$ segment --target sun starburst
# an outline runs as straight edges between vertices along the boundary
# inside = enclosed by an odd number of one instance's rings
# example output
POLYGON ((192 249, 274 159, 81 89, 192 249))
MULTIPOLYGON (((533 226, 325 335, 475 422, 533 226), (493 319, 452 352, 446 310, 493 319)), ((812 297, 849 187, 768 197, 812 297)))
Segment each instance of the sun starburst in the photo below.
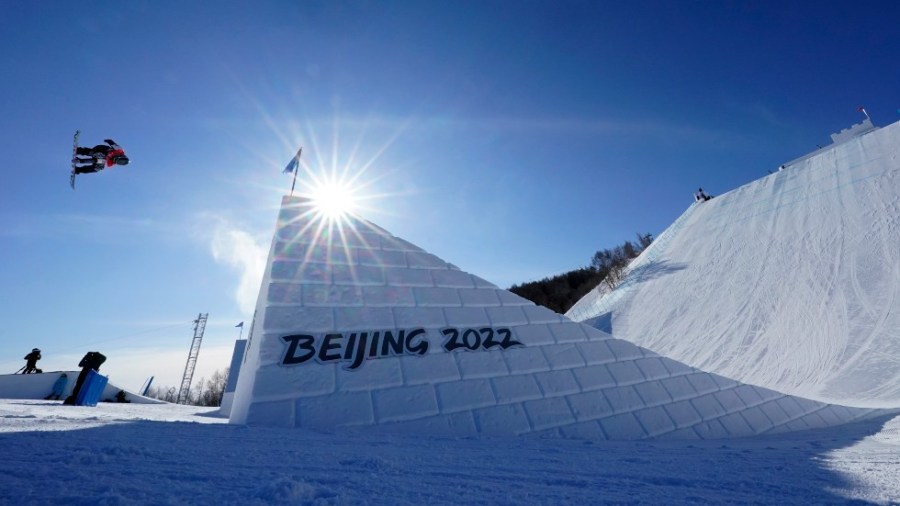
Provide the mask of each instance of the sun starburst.
POLYGON ((317 183, 313 186, 310 193, 310 197, 317 212, 321 217, 332 220, 337 220, 349 215, 354 214, 358 203, 358 190, 348 183, 339 181, 326 181, 317 183))

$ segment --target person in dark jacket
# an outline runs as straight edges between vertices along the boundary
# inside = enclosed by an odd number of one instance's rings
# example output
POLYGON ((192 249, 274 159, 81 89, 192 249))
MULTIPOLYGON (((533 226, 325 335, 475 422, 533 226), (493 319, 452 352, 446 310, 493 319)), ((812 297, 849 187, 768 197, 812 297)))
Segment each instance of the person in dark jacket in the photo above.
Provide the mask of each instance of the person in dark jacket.
POLYGON ((40 349, 34 348, 31 352, 24 357, 27 362, 22 374, 29 374, 41 371, 36 368, 37 361, 41 359, 40 349))
POLYGON ((71 395, 65 399, 64 404, 74 405, 81 388, 90 370, 99 371, 100 366, 105 362, 106 358, 104 355, 98 352, 88 352, 77 365, 83 368, 77 379, 71 395))
POLYGON ((699 188, 697 192, 694 194, 695 198, 695 201, 702 202, 708 201, 709 200, 714 197, 712 197, 705 193, 702 188, 699 188))
POLYGON ((122 147, 117 144, 111 139, 105 139, 104 141, 108 145, 97 145, 92 148, 82 147, 77 147, 76 152, 76 156, 73 160, 75 174, 93 173, 117 165, 123 166, 128 165, 130 161, 122 147))

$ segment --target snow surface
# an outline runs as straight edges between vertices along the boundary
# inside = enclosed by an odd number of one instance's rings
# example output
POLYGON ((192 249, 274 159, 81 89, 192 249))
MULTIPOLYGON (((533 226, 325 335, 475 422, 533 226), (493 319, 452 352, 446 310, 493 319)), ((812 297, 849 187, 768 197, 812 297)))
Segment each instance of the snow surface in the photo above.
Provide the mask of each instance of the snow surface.
POLYGON ((116 505, 121 504, 319 504, 323 505, 364 504, 599 504, 603 503, 706 504, 845 504, 860 501, 883 504, 900 502, 900 418, 885 418, 836 428, 733 440, 612 442, 530 437, 502 438, 462 438, 374 434, 365 430, 332 432, 232 425, 214 416, 215 409, 176 405, 98 404, 95 408, 66 406, 54 401, 0 400, 0 504, 116 505))
POLYGON ((587 294, 566 315, 665 356, 732 379, 823 401, 855 406, 900 407, 900 165, 900 122, 831 147, 769 176, 702 203, 693 204, 630 266, 631 272, 612 294, 599 290, 587 294))

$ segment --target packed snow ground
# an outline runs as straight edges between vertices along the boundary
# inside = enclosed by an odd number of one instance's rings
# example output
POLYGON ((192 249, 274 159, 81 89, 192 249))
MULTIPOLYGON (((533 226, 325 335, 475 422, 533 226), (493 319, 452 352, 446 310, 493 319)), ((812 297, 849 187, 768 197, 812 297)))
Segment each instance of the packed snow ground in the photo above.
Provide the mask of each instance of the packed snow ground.
POLYGON ((900 123, 895 123, 846 142, 709 201, 694 204, 633 263, 631 273, 612 294, 601 289, 588 294, 567 313, 573 320, 586 322, 661 355, 731 379, 821 401, 851 406, 900 407, 900 249, 900 123))
POLYGON ((741 439, 682 442, 592 442, 566 439, 408 437, 367 432, 322 432, 298 429, 251 428, 226 424, 213 409, 174 405, 98 404, 95 408, 64 406, 54 401, 0 400, 0 503, 88 505, 145 504, 579 504, 623 503, 684 504, 725 503, 801 504, 900 503, 900 416, 824 430, 741 439))

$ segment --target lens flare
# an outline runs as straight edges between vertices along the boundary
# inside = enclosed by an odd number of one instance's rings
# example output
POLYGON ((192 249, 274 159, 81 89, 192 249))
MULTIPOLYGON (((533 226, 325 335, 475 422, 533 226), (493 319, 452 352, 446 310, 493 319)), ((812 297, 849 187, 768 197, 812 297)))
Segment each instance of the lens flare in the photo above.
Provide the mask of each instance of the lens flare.
POLYGON ((317 185, 312 191, 311 198, 318 213, 322 216, 331 219, 338 219, 354 213, 357 205, 357 197, 356 192, 350 185, 337 182, 327 182, 317 185))

